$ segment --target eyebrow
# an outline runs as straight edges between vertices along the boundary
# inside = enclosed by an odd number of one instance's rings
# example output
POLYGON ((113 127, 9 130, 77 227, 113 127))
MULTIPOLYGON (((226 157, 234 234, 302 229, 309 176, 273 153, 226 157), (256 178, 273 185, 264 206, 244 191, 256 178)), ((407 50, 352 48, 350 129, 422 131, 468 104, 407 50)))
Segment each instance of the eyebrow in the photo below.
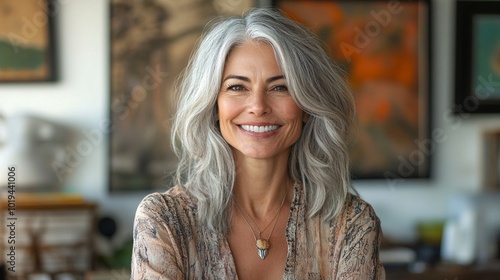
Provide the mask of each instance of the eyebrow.
MULTIPOLYGON (((229 75, 222 81, 225 81, 229 79, 236 79, 241 80, 246 82, 250 82, 251 81, 250 78, 244 76, 234 75, 229 75)), ((268 83, 281 79, 285 79, 285 76, 283 75, 277 75, 279 76, 274 76, 267 79, 266 80, 267 84, 268 83)))

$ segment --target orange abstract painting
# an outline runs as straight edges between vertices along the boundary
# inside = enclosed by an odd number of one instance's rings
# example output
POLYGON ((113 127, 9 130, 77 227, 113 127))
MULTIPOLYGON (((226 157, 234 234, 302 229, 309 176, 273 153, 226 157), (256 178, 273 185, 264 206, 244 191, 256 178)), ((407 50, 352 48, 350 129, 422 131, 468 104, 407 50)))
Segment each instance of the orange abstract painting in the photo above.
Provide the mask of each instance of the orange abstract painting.
POLYGON ((334 60, 344 69, 355 96, 359 125, 357 137, 351 152, 351 167, 354 178, 420 178, 428 176, 431 139, 429 137, 429 55, 428 51, 429 39, 428 21, 429 9, 429 1, 279 1, 275 4, 289 17, 303 24, 320 37, 334 60))

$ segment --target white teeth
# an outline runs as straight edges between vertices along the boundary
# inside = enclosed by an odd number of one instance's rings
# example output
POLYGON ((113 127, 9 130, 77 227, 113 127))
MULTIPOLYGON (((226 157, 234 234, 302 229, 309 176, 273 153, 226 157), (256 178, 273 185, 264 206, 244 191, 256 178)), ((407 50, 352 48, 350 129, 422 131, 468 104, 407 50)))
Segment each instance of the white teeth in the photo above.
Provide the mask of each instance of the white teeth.
POLYGON ((278 125, 262 126, 241 125, 241 126, 244 130, 258 133, 267 132, 275 130, 279 128, 279 126, 278 125))

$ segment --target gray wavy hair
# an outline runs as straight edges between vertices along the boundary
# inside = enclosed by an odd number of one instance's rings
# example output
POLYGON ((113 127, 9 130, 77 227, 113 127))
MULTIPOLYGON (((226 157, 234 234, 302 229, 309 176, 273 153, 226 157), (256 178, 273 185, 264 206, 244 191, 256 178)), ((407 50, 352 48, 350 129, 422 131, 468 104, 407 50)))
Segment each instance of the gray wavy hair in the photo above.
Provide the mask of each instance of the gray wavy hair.
POLYGON ((229 219, 231 214, 232 192, 236 174, 235 166, 231 149, 221 135, 217 121, 217 99, 221 84, 226 59, 233 48, 244 42, 254 40, 266 42, 273 47, 279 64, 285 76, 290 93, 300 108, 309 115, 299 140, 292 146, 289 161, 289 173, 292 179, 299 182, 304 186, 307 202, 307 210, 310 217, 321 215, 326 220, 332 219, 339 213, 344 204, 351 185, 349 167, 348 144, 355 114, 353 97, 338 68, 324 50, 319 39, 306 29, 274 10, 266 9, 254 9, 247 12, 244 16, 227 18, 212 25, 201 39, 186 69, 180 78, 177 88, 178 98, 177 109, 172 125, 172 140, 175 152, 180 159, 175 177, 176 184, 184 187, 197 200, 199 221, 211 230, 225 232, 229 229, 229 219))

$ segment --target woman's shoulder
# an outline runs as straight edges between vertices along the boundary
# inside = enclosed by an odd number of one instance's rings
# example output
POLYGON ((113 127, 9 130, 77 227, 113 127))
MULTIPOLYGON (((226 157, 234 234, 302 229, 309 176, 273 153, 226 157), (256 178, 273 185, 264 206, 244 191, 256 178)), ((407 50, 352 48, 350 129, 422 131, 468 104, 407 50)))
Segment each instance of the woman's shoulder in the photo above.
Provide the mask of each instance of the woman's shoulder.
POLYGON ((373 224, 378 227, 379 227, 380 222, 372 206, 358 195, 349 193, 347 196, 343 211, 343 220, 348 224, 354 224, 352 223, 360 224, 373 224))
POLYGON ((163 192, 155 192, 147 195, 142 199, 141 204, 160 204, 172 202, 175 203, 187 204, 191 204, 192 200, 190 195, 189 195, 184 187, 178 186, 174 186, 163 192))
POLYGON ((138 207, 138 211, 142 212, 155 213, 162 215, 175 215, 180 212, 188 213, 195 210, 196 206, 191 196, 187 192, 185 188, 180 186, 175 186, 162 193, 158 192, 149 194, 143 198, 138 207))

